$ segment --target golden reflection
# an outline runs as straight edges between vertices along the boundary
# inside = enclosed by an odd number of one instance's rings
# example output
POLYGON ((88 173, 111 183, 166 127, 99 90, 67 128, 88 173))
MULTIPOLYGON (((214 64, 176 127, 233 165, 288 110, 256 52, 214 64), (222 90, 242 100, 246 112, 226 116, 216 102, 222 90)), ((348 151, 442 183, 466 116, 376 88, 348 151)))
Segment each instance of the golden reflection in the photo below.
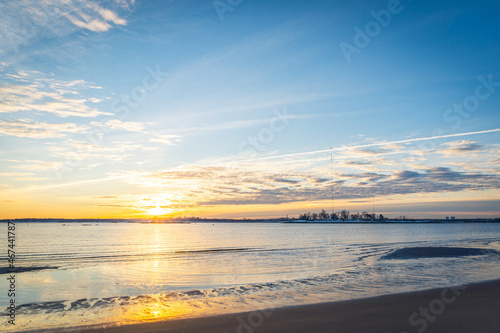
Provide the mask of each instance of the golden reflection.
POLYGON ((126 324, 150 321, 164 320, 182 318, 193 316, 196 312, 194 308, 190 307, 182 302, 173 302, 168 305, 162 304, 163 302, 159 300, 150 298, 144 301, 127 308, 125 312, 124 312, 120 321, 122 324, 126 324))

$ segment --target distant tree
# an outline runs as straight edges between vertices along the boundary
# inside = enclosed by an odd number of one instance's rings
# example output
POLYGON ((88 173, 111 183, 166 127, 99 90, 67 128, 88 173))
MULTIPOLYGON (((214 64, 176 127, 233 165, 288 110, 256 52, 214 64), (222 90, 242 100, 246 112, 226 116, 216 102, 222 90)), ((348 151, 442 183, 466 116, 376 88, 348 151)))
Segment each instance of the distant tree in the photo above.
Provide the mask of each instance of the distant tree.
POLYGON ((325 220, 329 218, 329 214, 325 211, 327 210, 322 209, 322 210, 319 214, 319 219, 324 220, 325 220))
POLYGON ((349 215, 349 211, 345 210, 342 210, 340 213, 340 217, 343 221, 344 220, 348 219, 349 215))
POLYGON ((316 213, 312 213, 311 219, 314 221, 318 219, 318 214, 316 213))
POLYGON ((363 211, 361 215, 361 218, 364 220, 370 220, 372 217, 373 216, 366 211, 363 211))
POLYGON ((330 219, 335 220, 339 219, 338 218, 338 217, 337 213, 334 213, 330 214, 330 219))
POLYGON ((306 213, 299 215, 299 220, 307 220, 307 216, 308 217, 306 213))
POLYGON ((385 220, 385 216, 384 218, 383 214, 379 214, 378 220, 379 218, 380 221, 384 221, 385 220))
POLYGON ((352 213, 351 215, 351 219, 356 220, 361 218, 361 215, 358 213, 352 213))

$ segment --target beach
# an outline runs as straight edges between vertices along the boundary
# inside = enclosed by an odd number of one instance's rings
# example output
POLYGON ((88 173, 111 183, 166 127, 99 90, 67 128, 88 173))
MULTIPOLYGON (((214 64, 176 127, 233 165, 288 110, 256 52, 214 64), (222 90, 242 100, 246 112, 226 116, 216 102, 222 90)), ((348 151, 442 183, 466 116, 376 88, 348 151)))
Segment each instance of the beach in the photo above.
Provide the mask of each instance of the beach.
POLYGON ((72 329, 46 330, 30 331, 39 333, 46 332, 69 332, 73 331, 103 333, 133 332, 150 333, 162 332, 175 333, 193 333, 198 332, 211 333, 228 332, 247 333, 256 332, 263 333, 278 332, 297 333, 301 332, 376 333, 448 332, 459 333, 479 332, 483 333, 498 332, 500 328, 500 318, 498 314, 500 307, 500 280, 491 281, 447 288, 440 288, 414 292, 387 295, 354 300, 288 307, 241 313, 190 319, 162 321, 112 327, 80 327, 72 329))

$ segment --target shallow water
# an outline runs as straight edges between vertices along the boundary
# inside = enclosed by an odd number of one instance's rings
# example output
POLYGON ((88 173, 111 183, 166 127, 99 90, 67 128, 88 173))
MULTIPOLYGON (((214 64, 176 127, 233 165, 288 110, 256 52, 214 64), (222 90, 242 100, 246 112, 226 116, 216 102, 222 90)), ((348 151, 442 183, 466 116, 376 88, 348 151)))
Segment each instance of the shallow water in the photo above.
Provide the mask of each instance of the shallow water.
MULTIPOLYGON (((151 320, 186 317, 355 298, 468 283, 500 278, 500 224, 387 224, 337 225, 327 224, 305 225, 257 223, 235 224, 156 224, 106 223, 102 224, 74 223, 65 226, 55 223, 16 223, 16 265, 24 270, 17 273, 16 301, 19 305, 16 320, 16 330, 95 324, 120 324, 151 320)), ((5 275, 1 274, 2 288, 7 290, 5 275)), ((2 304, 9 301, 3 291, 0 296, 2 304)), ((0 327, 12 331, 4 319, 0 327)))

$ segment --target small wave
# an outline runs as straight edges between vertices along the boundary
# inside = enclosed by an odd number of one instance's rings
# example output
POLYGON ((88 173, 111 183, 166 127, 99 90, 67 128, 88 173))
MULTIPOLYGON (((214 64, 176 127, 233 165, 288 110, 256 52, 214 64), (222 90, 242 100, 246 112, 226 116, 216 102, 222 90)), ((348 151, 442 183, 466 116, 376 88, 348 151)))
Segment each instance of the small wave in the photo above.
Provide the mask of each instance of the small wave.
POLYGON ((217 249, 213 249, 193 250, 185 250, 177 251, 174 253, 179 254, 185 254, 204 253, 223 252, 230 252, 247 251, 254 250, 250 248, 215 248, 217 249))
POLYGON ((0 274, 9 274, 33 271, 49 269, 57 269, 60 267, 55 267, 45 266, 43 267, 16 267, 15 270, 13 270, 7 267, 0 267, 0 274))
POLYGON ((381 259, 408 259, 429 258, 452 257, 477 256, 481 255, 494 254, 499 254, 497 251, 493 250, 478 248, 449 247, 448 247, 413 247, 409 248, 404 248, 396 250, 382 257, 381 259))
MULTIPOLYGON (((220 287, 203 290, 172 291, 156 294, 145 294, 129 296, 120 296, 97 298, 86 298, 75 300, 65 300, 34 303, 27 303, 18 305, 17 309, 20 314, 28 315, 33 314, 50 314, 66 312, 67 313, 76 311, 92 309, 99 310, 125 306, 131 306, 139 304, 156 303, 168 304, 172 301, 195 301, 204 299, 213 301, 220 297, 237 297, 241 302, 241 297, 248 296, 258 292, 263 293, 280 290, 289 289, 299 285, 305 285, 312 286, 327 282, 337 277, 337 274, 324 276, 293 280, 286 280, 233 286, 229 287, 220 287)), ((0 312, 0 316, 7 316, 9 312, 0 312)))

